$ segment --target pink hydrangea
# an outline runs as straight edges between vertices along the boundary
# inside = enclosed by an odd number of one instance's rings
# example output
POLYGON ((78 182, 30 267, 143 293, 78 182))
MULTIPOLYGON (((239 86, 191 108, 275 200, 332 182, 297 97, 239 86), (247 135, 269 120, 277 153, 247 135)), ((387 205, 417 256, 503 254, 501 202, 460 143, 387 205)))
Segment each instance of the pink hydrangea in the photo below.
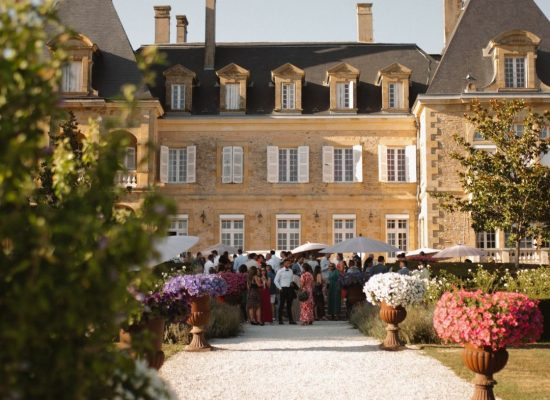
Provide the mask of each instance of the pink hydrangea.
POLYGON ((509 346, 519 346, 524 344, 536 342, 541 336, 543 328, 543 319, 542 314, 538 308, 538 301, 532 300, 522 293, 498 292, 490 294, 484 293, 479 290, 474 292, 461 290, 453 292, 446 292, 437 303, 434 314, 434 327, 439 337, 446 342, 452 342, 460 344, 470 343, 479 346, 490 347, 495 350, 509 346))

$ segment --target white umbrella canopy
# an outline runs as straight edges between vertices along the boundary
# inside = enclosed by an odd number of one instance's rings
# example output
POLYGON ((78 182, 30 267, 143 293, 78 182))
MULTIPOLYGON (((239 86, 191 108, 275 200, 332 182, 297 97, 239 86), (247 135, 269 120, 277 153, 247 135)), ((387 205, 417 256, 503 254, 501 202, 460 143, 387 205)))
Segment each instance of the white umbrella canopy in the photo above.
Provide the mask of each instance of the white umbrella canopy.
POLYGON ((459 244, 442 250, 437 254, 432 257, 435 258, 458 258, 472 256, 484 256, 485 252, 477 248, 459 244))
POLYGON ((238 251, 238 249, 234 247, 220 243, 214 245, 209 247, 202 252, 206 254, 216 250, 220 255, 227 251, 230 254, 236 254, 238 251))
POLYGON ((426 255, 434 254, 439 252, 441 251, 440 249, 436 249, 425 247, 410 251, 406 253, 406 256, 416 256, 422 254, 420 253, 424 253, 426 255))
POLYGON ((327 244, 319 243, 315 243, 306 242, 306 243, 301 245, 297 247, 291 251, 292 254, 296 254, 304 252, 308 252, 317 251, 327 248, 328 246, 327 244))
POLYGON ((168 236, 157 241, 154 246, 155 250, 159 253, 159 256, 150 260, 148 265, 151 267, 172 259, 176 257, 181 253, 186 251, 200 241, 199 238, 195 236, 168 236))
POLYGON ((399 248, 377 240, 367 238, 362 236, 359 236, 354 238, 343 241, 333 246, 328 247, 321 251, 323 253, 347 253, 384 252, 388 253, 391 252, 402 252, 399 248))

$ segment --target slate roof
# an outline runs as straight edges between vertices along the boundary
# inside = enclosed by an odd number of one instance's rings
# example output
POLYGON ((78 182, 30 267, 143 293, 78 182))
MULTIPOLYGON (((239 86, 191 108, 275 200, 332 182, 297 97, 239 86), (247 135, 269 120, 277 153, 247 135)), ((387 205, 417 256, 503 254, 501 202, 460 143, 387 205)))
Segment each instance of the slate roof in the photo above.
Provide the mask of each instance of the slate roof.
MULTIPOLYGON (((358 113, 368 113, 379 112, 381 108, 381 88, 375 84, 379 70, 393 63, 400 63, 412 70, 410 97, 411 106, 418 94, 426 92, 432 74, 436 67, 436 61, 414 44, 364 44, 353 43, 217 43, 214 70, 218 70, 231 63, 235 63, 251 72, 247 91, 247 114, 271 114, 274 107, 274 87, 272 83, 271 71, 286 63, 290 63, 304 70, 305 74, 302 99, 303 114, 318 114, 327 113, 329 108, 329 87, 324 84, 327 70, 342 62, 346 62, 359 69, 360 75, 357 91, 358 113)), ((167 64, 155 67, 156 77, 156 85, 150 88, 152 95, 160 99, 161 103, 165 103, 165 83, 162 72, 173 65, 180 64, 196 73, 198 85, 193 89, 193 114, 215 114, 219 112, 219 81, 214 71, 205 71, 203 67, 204 53, 204 43, 193 44, 161 45, 158 50, 166 55, 167 64)))
POLYGON ((550 85, 550 23, 546 17, 533 0, 470 0, 467 4, 441 60, 428 90, 427 94, 458 94, 463 92, 466 85, 465 77, 469 74, 475 78, 477 88, 483 87, 490 83, 493 76, 493 66, 491 57, 483 57, 482 51, 494 37, 502 33, 518 29, 532 32, 542 39, 538 51, 536 66, 538 76, 545 84, 550 85))
POLYGON ((92 88, 97 90, 100 97, 111 98, 118 96, 122 85, 127 84, 136 84, 140 89, 138 93, 138 98, 151 98, 150 91, 141 85, 142 77, 136 63, 135 55, 118 15, 111 0, 60 0, 57 4, 58 15, 62 23, 75 31, 88 37, 100 49, 100 55, 94 58, 92 73, 92 88))

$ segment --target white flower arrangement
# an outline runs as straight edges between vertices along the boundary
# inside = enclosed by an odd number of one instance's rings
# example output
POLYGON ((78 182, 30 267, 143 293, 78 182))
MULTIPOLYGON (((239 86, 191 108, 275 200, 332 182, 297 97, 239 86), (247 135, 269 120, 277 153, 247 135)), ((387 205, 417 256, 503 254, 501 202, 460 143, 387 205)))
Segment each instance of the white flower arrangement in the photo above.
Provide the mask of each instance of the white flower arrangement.
POLYGON ((417 276, 409 276, 396 273, 383 273, 372 276, 363 288, 369 303, 376 304, 383 302, 393 307, 400 306, 406 306, 423 301, 426 288, 426 282, 417 276))
POLYGON ((176 396, 169 387, 167 383, 159 377, 157 371, 149 367, 145 361, 137 360, 135 363, 135 369, 132 374, 127 374, 121 371, 115 374, 109 383, 113 385, 114 393, 113 400, 177 400, 176 396))

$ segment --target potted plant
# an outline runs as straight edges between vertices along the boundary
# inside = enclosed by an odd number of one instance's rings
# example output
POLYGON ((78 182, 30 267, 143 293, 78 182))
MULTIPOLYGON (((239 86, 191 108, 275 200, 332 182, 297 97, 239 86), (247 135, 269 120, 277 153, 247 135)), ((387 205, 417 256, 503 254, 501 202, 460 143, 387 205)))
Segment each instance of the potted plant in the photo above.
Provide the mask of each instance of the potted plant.
POLYGON ((405 306, 420 302, 423 300, 426 289, 425 282, 421 279, 415 276, 409 276, 396 273, 383 273, 372 276, 363 288, 366 295, 367 301, 375 305, 380 304, 380 318, 388 324, 387 329, 387 335, 381 346, 382 349, 389 350, 399 350, 402 346, 398 334, 399 329, 398 324, 402 322, 406 317, 406 313, 405 306))
POLYGON ((191 307, 191 311, 186 323, 192 325, 192 331, 193 337, 191 343, 186 347, 186 351, 207 351, 212 349, 204 335, 204 330, 210 318, 210 304, 209 300, 210 296, 223 296, 227 290, 227 285, 226 281, 217 275, 211 274, 198 274, 196 275, 180 275, 172 278, 164 285, 164 291, 168 293, 186 293, 188 297, 191 307))
POLYGON ((235 305, 239 305, 241 301, 241 296, 242 292, 246 290, 247 286, 247 274, 231 272, 222 272, 218 274, 227 284, 227 290, 224 296, 220 296, 220 300, 228 304, 235 305))
POLYGON ((434 327, 438 336, 446 342, 453 342, 464 346, 462 357, 466 366, 477 374, 474 380, 475 388, 472 400, 494 400, 493 386, 497 383, 493 378, 493 374, 503 369, 508 359, 507 346, 519 346, 537 341, 543 330, 542 314, 538 308, 538 301, 532 300, 523 294, 507 292, 484 293, 480 290, 473 292, 460 290, 444 293, 436 305, 434 316, 434 327))
POLYGON ((160 288, 145 295, 141 293, 136 293, 135 297, 142 305, 142 311, 138 321, 134 322, 126 329, 121 329, 119 335, 121 346, 128 348, 132 347, 132 336, 141 335, 145 333, 146 345, 145 352, 148 363, 151 368, 160 369, 164 362, 164 354, 161 349, 163 340, 165 323, 181 321, 186 319, 189 313, 189 308, 186 294, 182 292, 178 293, 169 293, 160 288))

